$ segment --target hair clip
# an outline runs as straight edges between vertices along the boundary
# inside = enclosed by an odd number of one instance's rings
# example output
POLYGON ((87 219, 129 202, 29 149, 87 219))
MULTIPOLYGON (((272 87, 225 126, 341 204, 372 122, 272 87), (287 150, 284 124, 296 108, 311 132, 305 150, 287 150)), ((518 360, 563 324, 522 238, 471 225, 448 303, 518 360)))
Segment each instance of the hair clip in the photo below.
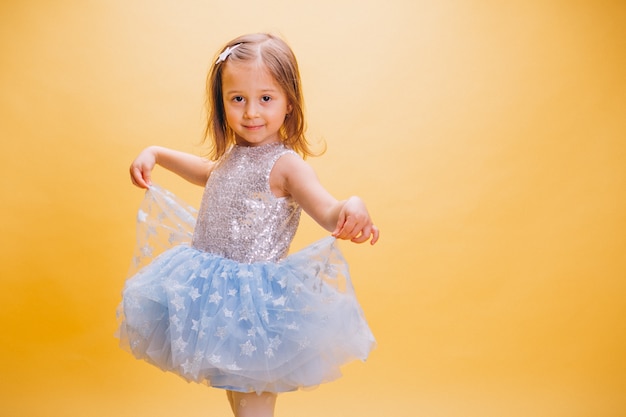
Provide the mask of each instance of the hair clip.
POLYGON ((231 47, 226 47, 226 48, 219 56, 215 64, 217 65, 226 60, 235 49, 241 45, 241 43, 238 43, 231 47))

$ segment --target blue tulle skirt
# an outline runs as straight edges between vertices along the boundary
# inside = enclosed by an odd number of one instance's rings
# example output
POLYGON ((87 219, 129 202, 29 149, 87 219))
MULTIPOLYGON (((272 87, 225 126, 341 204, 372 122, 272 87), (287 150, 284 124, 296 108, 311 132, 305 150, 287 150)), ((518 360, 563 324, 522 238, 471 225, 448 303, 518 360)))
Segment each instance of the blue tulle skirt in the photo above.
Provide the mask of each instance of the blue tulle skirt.
POLYGON ((355 296, 345 261, 332 237, 325 238, 277 262, 241 263, 195 249, 186 240, 192 227, 195 212, 166 191, 153 187, 147 194, 138 216, 139 246, 135 260, 138 271, 127 280, 118 312, 120 324, 118 333, 122 346, 130 350, 137 358, 146 360, 163 370, 175 373, 187 380, 242 392, 281 392, 314 386, 339 378, 341 366, 355 359, 365 360, 376 343, 355 296), (164 251, 145 266, 140 264, 154 255, 160 235, 166 235, 171 248, 161 245, 164 251))

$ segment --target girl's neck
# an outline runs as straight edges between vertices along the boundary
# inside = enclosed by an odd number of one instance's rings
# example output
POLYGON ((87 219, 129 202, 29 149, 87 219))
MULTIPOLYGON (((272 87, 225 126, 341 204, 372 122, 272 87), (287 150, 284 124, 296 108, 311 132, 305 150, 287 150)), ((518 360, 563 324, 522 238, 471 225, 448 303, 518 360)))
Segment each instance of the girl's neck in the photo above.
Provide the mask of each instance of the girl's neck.
POLYGON ((274 142, 266 143, 259 145, 250 144, 245 142, 235 142, 235 146, 245 148, 260 148, 280 145, 283 143, 280 141, 276 141, 274 142))

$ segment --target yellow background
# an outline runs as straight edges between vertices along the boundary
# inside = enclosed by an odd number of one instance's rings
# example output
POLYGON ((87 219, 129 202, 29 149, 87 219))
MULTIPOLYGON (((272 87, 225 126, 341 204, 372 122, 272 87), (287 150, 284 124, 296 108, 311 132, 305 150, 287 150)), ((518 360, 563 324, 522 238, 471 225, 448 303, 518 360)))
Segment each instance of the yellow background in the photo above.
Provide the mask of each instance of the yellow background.
MULTIPOLYGON (((18 0, 0 2, 0 257, 0 415, 5 416, 228 416, 225 396, 221 391, 190 384, 135 359, 117 347, 115 312, 133 249, 135 214, 143 193, 131 186, 126 168, 140 149, 153 143, 198 153, 203 126, 204 78, 215 52, 223 43, 245 32, 270 31, 286 37, 300 59, 312 139, 325 139, 329 152, 311 161, 327 188, 340 199, 354 193, 365 197, 383 236, 376 248, 341 243, 351 266, 358 295, 380 344, 367 362, 348 365, 343 379, 312 391, 286 394, 279 397, 277 416, 605 417, 626 415, 626 5, 621 1, 379 1, 355 0, 287 1, 18 0)), ((201 191, 159 169, 155 180, 195 204, 201 191)), ((325 235, 318 227, 305 220, 294 248, 325 235)))

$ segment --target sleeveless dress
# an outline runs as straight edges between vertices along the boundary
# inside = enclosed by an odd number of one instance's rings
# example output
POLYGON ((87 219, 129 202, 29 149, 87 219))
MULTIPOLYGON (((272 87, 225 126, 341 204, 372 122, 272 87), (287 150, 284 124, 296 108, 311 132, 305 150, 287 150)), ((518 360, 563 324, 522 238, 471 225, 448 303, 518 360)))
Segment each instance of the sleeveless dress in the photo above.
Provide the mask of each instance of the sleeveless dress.
POLYGON ((138 214, 138 243, 130 278, 126 282, 118 311, 120 344, 136 357, 191 381, 240 392, 282 392, 315 386, 339 378, 341 365, 356 359, 365 360, 375 345, 375 341, 356 298, 346 262, 331 237, 324 238, 291 255, 287 253, 299 221, 300 207, 290 198, 275 198, 269 187, 269 174, 279 157, 292 151, 278 143, 254 147, 235 146, 218 162, 207 183, 198 212, 167 191, 153 185, 148 191, 138 214))

